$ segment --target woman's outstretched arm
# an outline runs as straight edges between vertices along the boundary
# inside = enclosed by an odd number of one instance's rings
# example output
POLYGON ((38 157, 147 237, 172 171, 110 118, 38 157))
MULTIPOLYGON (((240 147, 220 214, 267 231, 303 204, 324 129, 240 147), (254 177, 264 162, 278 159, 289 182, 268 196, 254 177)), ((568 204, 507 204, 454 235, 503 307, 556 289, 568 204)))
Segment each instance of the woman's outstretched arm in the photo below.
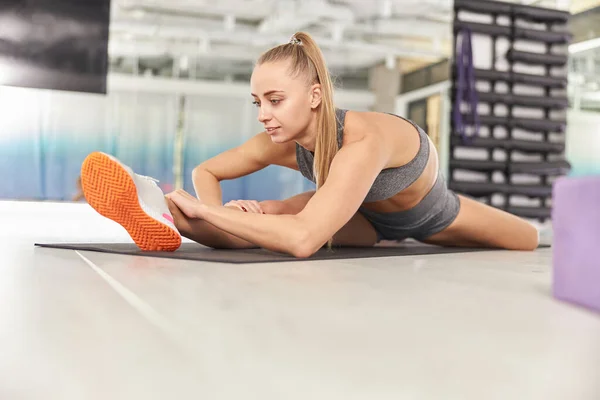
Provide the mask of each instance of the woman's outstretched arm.
POLYGON ((344 146, 336 155, 332 163, 327 181, 313 196, 304 209, 296 215, 269 215, 240 212, 223 206, 205 204, 191 195, 183 191, 176 191, 167 195, 185 215, 191 218, 200 218, 220 229, 269 250, 287 253, 297 257, 308 257, 318 250, 340 229, 349 221, 359 208, 380 171, 384 168, 391 153, 382 143, 370 138, 366 138, 344 146))

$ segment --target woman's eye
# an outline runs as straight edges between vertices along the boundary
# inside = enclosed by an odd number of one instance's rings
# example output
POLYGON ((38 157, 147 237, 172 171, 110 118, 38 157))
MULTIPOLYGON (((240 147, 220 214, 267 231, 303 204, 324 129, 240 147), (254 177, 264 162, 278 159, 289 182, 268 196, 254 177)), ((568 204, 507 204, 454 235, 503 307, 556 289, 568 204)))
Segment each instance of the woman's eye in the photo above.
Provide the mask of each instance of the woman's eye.
MULTIPOLYGON (((269 101, 271 102, 271 104, 275 105, 280 103, 282 101, 278 99, 273 99, 269 101)), ((256 101, 255 101, 251 103, 257 107, 260 107, 260 102, 256 101)))

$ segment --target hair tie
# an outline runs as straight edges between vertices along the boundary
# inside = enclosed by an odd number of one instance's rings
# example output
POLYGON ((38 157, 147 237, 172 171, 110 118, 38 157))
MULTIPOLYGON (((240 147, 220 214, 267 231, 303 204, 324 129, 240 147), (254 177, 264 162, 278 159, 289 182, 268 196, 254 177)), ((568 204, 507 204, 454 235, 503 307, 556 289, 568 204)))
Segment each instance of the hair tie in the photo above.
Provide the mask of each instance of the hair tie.
POLYGON ((289 43, 290 44, 297 45, 301 45, 302 43, 301 41, 294 36, 295 37, 292 37, 289 43))

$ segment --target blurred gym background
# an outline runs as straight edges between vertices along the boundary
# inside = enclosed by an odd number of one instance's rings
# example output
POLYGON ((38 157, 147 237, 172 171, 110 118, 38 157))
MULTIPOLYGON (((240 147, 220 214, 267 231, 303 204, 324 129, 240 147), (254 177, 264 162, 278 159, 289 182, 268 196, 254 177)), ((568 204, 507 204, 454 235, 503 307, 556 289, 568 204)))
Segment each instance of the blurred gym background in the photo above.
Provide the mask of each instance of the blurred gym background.
MULTIPOLYGON (((0 199, 67 201, 77 200, 79 167, 85 156, 94 150, 112 153, 140 174, 156 177, 165 192, 181 187, 193 193, 190 175, 194 167, 211 156, 239 144, 261 130, 250 94, 249 81, 255 59, 266 49, 288 41, 295 31, 305 30, 317 38, 336 81, 336 105, 343 108, 391 112, 410 118, 425 128, 437 146, 446 175, 451 175, 451 113, 454 102, 452 88, 457 12, 454 0, 127 0, 48 1, 0 0, 0 170, 3 178, 0 199)), ((519 0, 506 2, 569 12, 568 31, 572 35, 564 50, 568 57, 565 75, 568 79, 564 154, 570 165, 568 173, 578 175, 600 173, 600 29, 600 0, 519 0)), ((251 176, 223 183, 224 199, 282 199, 313 187, 298 173, 278 167, 270 167, 251 176)), ((484 45, 474 43, 474 59, 487 51, 484 45)))

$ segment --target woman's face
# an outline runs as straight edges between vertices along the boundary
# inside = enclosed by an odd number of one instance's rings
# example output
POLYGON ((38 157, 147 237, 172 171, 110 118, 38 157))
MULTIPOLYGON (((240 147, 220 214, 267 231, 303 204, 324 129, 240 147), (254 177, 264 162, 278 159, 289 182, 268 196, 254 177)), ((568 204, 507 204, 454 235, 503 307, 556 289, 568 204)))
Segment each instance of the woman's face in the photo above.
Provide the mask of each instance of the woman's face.
POLYGON ((315 116, 313 112, 315 102, 314 87, 308 86, 304 76, 292 77, 289 72, 289 62, 277 62, 275 63, 267 63, 256 66, 251 77, 251 89, 255 104, 258 109, 258 119, 264 126, 272 141, 278 143, 294 140, 303 135, 307 127, 315 116))

